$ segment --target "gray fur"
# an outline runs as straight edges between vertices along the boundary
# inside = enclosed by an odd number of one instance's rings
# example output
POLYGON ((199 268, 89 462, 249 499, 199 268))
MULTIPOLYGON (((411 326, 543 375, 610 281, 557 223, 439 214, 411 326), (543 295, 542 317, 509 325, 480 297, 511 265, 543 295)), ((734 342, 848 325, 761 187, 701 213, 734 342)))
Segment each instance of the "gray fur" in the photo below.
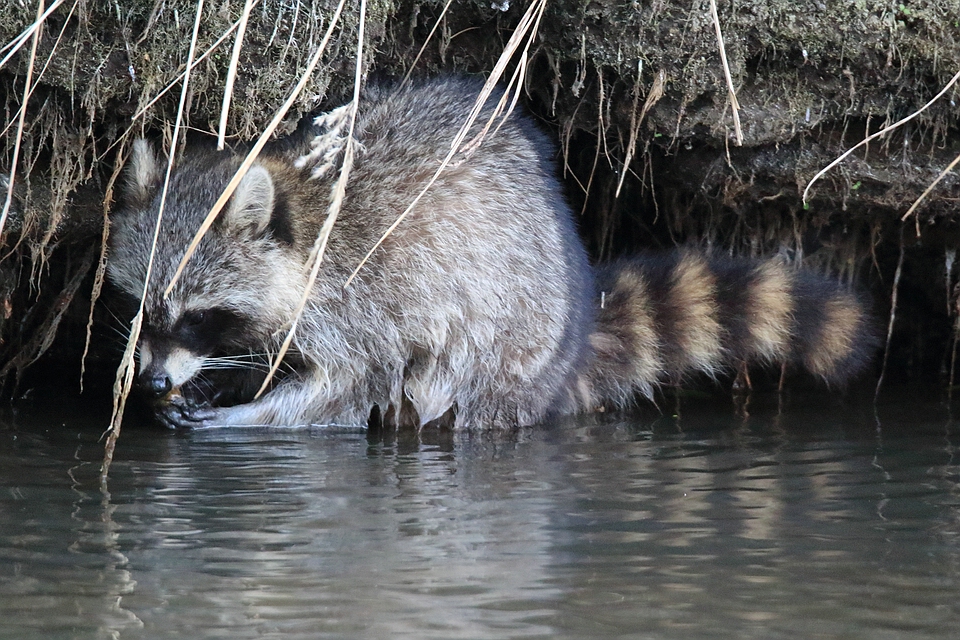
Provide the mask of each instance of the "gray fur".
MULTIPOLYGON (((647 276, 614 271, 607 279, 641 287, 623 294, 624 310, 600 309, 591 269, 555 173, 553 144, 522 114, 515 114, 468 158, 458 157, 375 254, 347 289, 343 284, 362 258, 434 174, 479 92, 479 82, 447 77, 396 91, 373 86, 361 103, 355 132, 359 151, 317 281, 295 335, 294 355, 298 368, 258 400, 228 406, 212 406, 183 398, 175 392, 225 361, 220 356, 275 353, 289 326, 307 278, 304 266, 325 215, 337 172, 327 170, 342 148, 341 117, 318 118, 311 136, 285 141, 264 152, 194 256, 167 301, 161 296, 191 238, 241 161, 240 153, 188 151, 172 179, 146 304, 147 377, 184 371, 157 409, 161 419, 172 426, 337 424, 364 425, 375 406, 388 422, 421 425, 454 416, 457 428, 504 428, 540 422, 551 415, 624 404, 638 391, 649 394, 662 381, 687 374, 688 364, 668 371, 683 349, 696 347, 708 355, 690 360, 709 373, 735 364, 750 348, 725 346, 739 334, 726 326, 724 303, 711 287, 691 286, 691 278, 712 273, 693 258, 677 259, 676 274, 663 267, 665 296, 643 293, 647 276), (243 320, 241 333, 224 332, 215 348, 190 348, 183 318, 210 308, 225 309, 243 320), (683 332, 663 326, 691 296, 699 296, 694 317, 704 328, 687 321, 683 332)), ((127 207, 113 216, 108 276, 119 289, 140 297, 158 208, 157 158, 145 143, 137 142, 128 172, 127 207)), ((861 308, 850 296, 831 318, 853 319, 861 308)), ((468 138, 472 139, 490 112, 485 110, 468 138)), ((786 305, 783 320, 793 322, 793 304, 786 305)), ((816 360, 827 374, 831 359, 816 360)), ((782 358, 793 358, 787 344, 782 358)))
MULTIPOLYGON (((465 162, 448 169, 346 290, 343 283, 365 254, 435 172, 480 88, 474 81, 447 78, 398 92, 381 92, 361 105, 356 134, 360 150, 321 271, 296 335, 295 350, 307 363, 301 377, 284 381, 258 401, 225 409, 173 411, 173 424, 365 424, 373 405, 398 415, 407 398, 424 424, 454 408, 458 428, 495 428, 538 422, 553 409, 568 408, 565 396, 586 356, 592 286, 589 266, 555 176, 552 145, 526 118, 515 116, 465 162)), ((304 278, 303 266, 324 216, 336 171, 320 179, 309 179, 311 167, 293 168, 294 159, 309 152, 309 145, 285 144, 281 152, 266 152, 259 163, 286 206, 294 243, 288 246, 272 230, 250 238, 236 232, 237 219, 230 215, 205 238, 167 302, 161 293, 197 227, 240 162, 235 153, 188 152, 171 181, 153 278, 146 300, 148 325, 154 336, 169 333, 185 310, 214 305, 230 308, 250 319, 247 351, 275 351, 296 307, 304 278)), ((158 203, 120 212, 113 216, 108 275, 119 288, 139 297, 158 203)), ((129 174, 134 179, 147 173, 135 164, 129 174)), ((133 185, 134 195, 147 185, 133 185)))

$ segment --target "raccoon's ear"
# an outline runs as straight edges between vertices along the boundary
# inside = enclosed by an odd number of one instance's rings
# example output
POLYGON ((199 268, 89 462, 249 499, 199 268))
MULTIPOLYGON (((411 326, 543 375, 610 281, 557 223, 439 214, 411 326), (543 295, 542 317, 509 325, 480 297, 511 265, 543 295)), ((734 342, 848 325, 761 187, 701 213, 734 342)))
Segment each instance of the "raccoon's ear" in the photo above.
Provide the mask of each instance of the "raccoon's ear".
POLYGON ((255 165, 250 168, 237 187, 228 206, 221 217, 223 228, 241 236, 256 237, 261 236, 269 225, 274 206, 275 190, 272 178, 268 170, 260 165, 255 165))
POLYGON ((123 198, 131 207, 144 208, 149 205, 162 183, 163 175, 160 162, 151 143, 143 139, 136 139, 133 144, 131 153, 127 161, 123 198))

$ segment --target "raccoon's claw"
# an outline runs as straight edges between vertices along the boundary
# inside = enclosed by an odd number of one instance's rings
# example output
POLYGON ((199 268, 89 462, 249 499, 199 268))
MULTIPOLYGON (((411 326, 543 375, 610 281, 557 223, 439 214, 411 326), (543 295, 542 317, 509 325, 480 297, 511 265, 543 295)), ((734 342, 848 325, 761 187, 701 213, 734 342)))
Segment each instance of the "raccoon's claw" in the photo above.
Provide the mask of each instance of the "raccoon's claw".
POLYGON ((173 429, 181 429, 185 428, 192 429, 214 426, 222 422, 218 420, 219 412, 216 408, 205 405, 199 405, 191 402, 178 394, 169 398, 167 402, 157 408, 157 417, 164 426, 173 429))

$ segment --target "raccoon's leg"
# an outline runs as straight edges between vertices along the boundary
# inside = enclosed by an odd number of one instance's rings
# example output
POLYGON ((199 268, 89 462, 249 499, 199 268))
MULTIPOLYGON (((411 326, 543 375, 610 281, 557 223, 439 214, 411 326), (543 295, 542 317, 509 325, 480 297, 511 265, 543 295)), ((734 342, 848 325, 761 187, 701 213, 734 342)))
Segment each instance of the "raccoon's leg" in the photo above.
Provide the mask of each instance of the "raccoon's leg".
POLYGON ((193 403, 180 396, 173 396, 157 413, 159 420, 165 425, 172 428, 203 428, 237 426, 286 426, 290 427, 312 425, 365 426, 367 415, 342 405, 336 410, 331 407, 323 386, 312 379, 285 382, 259 399, 248 403, 227 407, 215 407, 193 403))

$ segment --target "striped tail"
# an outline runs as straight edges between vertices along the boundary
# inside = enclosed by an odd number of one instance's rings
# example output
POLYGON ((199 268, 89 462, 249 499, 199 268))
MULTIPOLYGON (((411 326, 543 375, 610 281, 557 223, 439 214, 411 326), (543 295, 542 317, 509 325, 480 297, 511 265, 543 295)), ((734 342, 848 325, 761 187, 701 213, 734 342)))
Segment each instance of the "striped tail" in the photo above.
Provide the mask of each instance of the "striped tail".
POLYGON ((664 255, 639 257, 598 267, 597 281, 599 309, 596 330, 589 336, 595 359, 587 383, 593 406, 624 406, 638 392, 650 397, 659 384, 681 381, 697 371, 713 376, 746 364, 798 364, 829 383, 843 383, 870 361, 877 344, 874 326, 864 301, 839 283, 809 272, 792 268, 779 259, 760 260, 711 257, 689 250, 681 250, 664 255))

